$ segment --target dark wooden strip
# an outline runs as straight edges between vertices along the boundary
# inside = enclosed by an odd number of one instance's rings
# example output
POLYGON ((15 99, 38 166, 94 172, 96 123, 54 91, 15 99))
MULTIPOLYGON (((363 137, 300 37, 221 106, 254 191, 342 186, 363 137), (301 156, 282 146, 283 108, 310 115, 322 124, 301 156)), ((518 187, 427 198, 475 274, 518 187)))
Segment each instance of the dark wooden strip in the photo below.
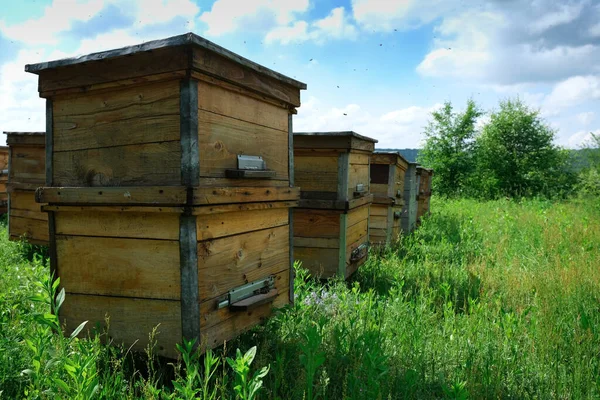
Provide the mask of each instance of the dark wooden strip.
POLYGON ((198 133, 198 81, 193 79, 186 79, 181 82, 180 91, 180 126, 181 148, 181 182, 183 186, 195 186, 199 185, 199 156, 198 133))
POLYGON ((46 172, 46 186, 52 186, 53 182, 53 127, 53 104, 52 99, 46 99, 46 133, 45 137, 46 145, 46 160, 45 164, 46 172))
POLYGON ((196 223, 196 216, 190 215, 182 214, 180 218, 180 231, 179 244, 180 248, 181 304, 181 312, 182 336, 188 340, 196 339, 196 346, 200 345, 200 315, 198 285, 198 263, 197 246, 196 223))

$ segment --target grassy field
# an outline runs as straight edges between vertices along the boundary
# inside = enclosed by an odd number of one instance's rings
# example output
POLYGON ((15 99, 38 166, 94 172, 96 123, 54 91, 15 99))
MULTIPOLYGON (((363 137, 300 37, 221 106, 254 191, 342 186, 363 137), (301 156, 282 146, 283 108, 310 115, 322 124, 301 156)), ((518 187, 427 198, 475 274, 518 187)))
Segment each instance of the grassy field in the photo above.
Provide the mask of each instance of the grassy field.
POLYGON ((296 282, 297 304, 280 312, 270 321, 201 359, 182 347, 182 361, 174 365, 156 359, 148 348, 149 356, 130 355, 123 347, 101 345, 102 334, 89 340, 79 340, 52 333, 57 330, 55 318, 49 313, 52 284, 47 281, 45 263, 28 246, 6 242, 6 231, 0 231, 0 374, 0 398, 87 398, 318 399, 439 399, 537 399, 600 398, 600 202, 596 200, 558 203, 543 201, 509 202, 442 201, 433 199, 433 213, 415 234, 379 254, 374 254, 351 283, 333 282, 326 286, 316 283, 300 270, 296 282), (256 345, 256 358, 242 354, 256 345))

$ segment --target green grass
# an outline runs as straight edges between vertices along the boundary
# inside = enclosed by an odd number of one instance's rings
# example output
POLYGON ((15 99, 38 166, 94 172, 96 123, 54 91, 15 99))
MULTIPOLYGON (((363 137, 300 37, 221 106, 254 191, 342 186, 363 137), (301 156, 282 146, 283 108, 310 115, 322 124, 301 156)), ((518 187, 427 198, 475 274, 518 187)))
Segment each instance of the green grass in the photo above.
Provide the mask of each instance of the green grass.
POLYGON ((0 239, 0 398, 224 398, 248 398, 252 382, 258 399, 436 399, 440 398, 507 399, 572 399, 600 398, 600 203, 597 199, 551 202, 543 200, 478 202, 470 200, 443 201, 434 198, 431 215, 416 233, 371 258, 350 283, 332 282, 325 286, 307 277, 301 269, 296 280, 296 305, 282 310, 264 324, 207 357, 198 357, 184 345, 182 349, 182 362, 171 365, 156 359, 149 348, 149 356, 132 355, 123 347, 102 345, 98 337, 82 341, 58 335, 49 311, 50 287, 38 284, 45 276, 45 267, 39 257, 27 262, 31 249, 0 239), (258 350, 254 359, 244 357, 244 352, 256 345, 258 350))

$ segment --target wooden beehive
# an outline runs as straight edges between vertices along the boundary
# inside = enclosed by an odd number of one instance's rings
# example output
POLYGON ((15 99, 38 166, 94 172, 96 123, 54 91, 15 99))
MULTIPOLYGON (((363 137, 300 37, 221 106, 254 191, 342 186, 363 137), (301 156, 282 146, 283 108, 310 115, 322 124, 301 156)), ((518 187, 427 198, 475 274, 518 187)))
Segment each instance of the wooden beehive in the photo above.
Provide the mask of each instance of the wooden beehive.
POLYGON ((418 207, 417 200, 419 184, 417 174, 417 163, 413 162, 409 162, 405 175, 404 196, 404 202, 401 219, 401 227, 403 232, 410 233, 416 228, 417 218, 417 209, 418 207))
POLYGON ((48 203, 51 263, 67 293, 60 317, 70 331, 87 319, 90 327, 110 315, 110 337, 141 351, 147 344, 149 332, 160 323, 157 351, 164 356, 176 357, 175 346, 183 337, 200 341, 204 348, 220 345, 269 316, 273 307, 289 303, 294 298, 291 262, 291 207, 296 206, 300 191, 293 187, 293 154, 292 117, 300 103, 300 92, 306 85, 254 63, 191 33, 126 48, 71 59, 26 66, 26 70, 38 74, 40 95, 47 98, 47 142, 46 187, 38 190, 37 201, 48 203))
POLYGON ((8 207, 8 195, 7 191, 8 175, 8 168, 9 150, 7 146, 0 146, 0 214, 3 214, 7 213, 8 207))
POLYGON ((30 243, 40 245, 48 245, 48 213, 41 211, 41 205, 35 202, 35 190, 45 185, 45 132, 4 132, 7 136, 6 140, 9 147, 8 187, 9 205, 9 240, 26 240, 30 243))
POLYGON ((402 211, 404 204, 405 176, 408 165, 408 161, 397 152, 376 152, 371 156, 370 165, 370 174, 371 192, 374 197, 370 210, 369 229, 369 243, 383 245, 388 244, 397 239, 401 232, 401 225, 402 211))
POLYGON ((370 193, 369 162, 376 140, 350 132, 294 133, 294 164, 295 182, 302 188, 300 206, 294 210, 294 258, 300 261, 313 275, 327 278, 337 275, 348 279, 365 261, 368 253, 368 231, 369 209, 373 197, 370 193))
POLYGON ((417 167, 418 183, 418 192, 417 199, 418 203, 417 212, 417 224, 420 224, 422 217, 426 215, 429 211, 430 207, 431 189, 431 183, 433 174, 433 170, 422 167, 417 167))

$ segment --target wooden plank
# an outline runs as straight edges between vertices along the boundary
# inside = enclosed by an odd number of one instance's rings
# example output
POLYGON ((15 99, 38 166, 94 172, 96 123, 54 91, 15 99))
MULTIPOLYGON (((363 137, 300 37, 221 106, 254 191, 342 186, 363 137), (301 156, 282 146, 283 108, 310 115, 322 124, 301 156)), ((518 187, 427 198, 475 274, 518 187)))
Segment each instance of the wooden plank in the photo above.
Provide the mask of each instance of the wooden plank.
POLYGON ((336 150, 346 150, 350 149, 351 143, 350 137, 346 136, 313 136, 297 135, 294 136, 294 146, 295 150, 300 149, 304 149, 315 150, 319 149, 336 150))
POLYGON ((350 227, 361 221, 366 220, 369 216, 369 214, 370 206, 364 206, 350 210, 347 214, 348 214, 348 227, 350 227))
POLYGON ((374 203, 370 205, 370 213, 371 217, 376 216, 387 216, 389 206, 385 205, 382 205, 374 203))
POLYGON ((27 146, 40 147, 45 148, 45 132, 15 132, 11 133, 9 132, 5 132, 6 136, 6 144, 10 147, 16 147, 27 146))
POLYGON ((294 259, 297 261, 301 261, 303 268, 308 269, 311 275, 315 277, 319 276, 324 279, 334 276, 337 272, 339 252, 338 249, 303 247, 298 247, 294 246, 294 259))
POLYGON ((346 235, 346 243, 351 244, 357 242, 363 238, 368 237, 368 231, 369 219, 365 219, 354 225, 347 228, 346 235))
POLYGON ((354 193, 356 190, 357 185, 362 184, 365 188, 367 193, 369 193, 369 188, 370 184, 369 179, 369 166, 364 164, 350 164, 349 169, 349 181, 347 191, 347 195, 349 199, 354 198, 354 193))
POLYGON ((288 180, 288 131, 278 130, 220 115, 200 110, 198 115, 199 125, 200 167, 200 177, 225 177, 225 169, 237 169, 237 154, 260 156, 265 160, 268 169, 275 171, 277 180, 288 180))
POLYGON ((349 156, 349 162, 352 166, 352 164, 361 165, 365 165, 369 166, 370 164, 370 154, 354 152, 351 152, 349 156))
POLYGON ((159 325, 157 339, 157 354, 166 357, 177 358, 178 354, 175 347, 175 343, 180 343, 182 338, 180 305, 179 301, 142 299, 121 297, 98 296, 67 293, 65 301, 60 311, 60 323, 66 325, 65 332, 68 336, 80 324, 84 321, 88 322, 79 337, 85 337, 98 324, 102 330, 107 328, 105 319, 108 315, 110 322, 109 339, 116 344, 124 344, 127 349, 131 346, 132 350, 143 352, 148 345, 149 335, 153 328, 159 325))
POLYGON ((279 209, 256 210, 202 215, 197 217, 197 231, 198 241, 202 241, 241 233, 287 225, 288 223, 288 210, 284 208, 277 208, 279 209))
POLYGON ((388 184, 375 184, 371 183, 370 186, 370 192, 376 196, 388 197, 388 194, 389 188, 388 184))
POLYGON ((353 194, 354 190, 351 185, 351 173, 349 163, 349 153, 341 153, 338 158, 337 181, 337 200, 347 200, 353 198, 353 194), (347 194, 351 191, 351 195, 347 194))
POLYGON ((294 237, 293 242, 295 247, 306 247, 323 248, 338 249, 339 247, 339 238, 316 238, 298 237, 294 237))
POLYGON ((274 275, 289 269, 289 230, 287 225, 248 233, 225 238, 204 241, 197 244, 199 285, 199 296, 201 302, 227 293, 229 290, 260 279, 270 275, 274 275))
POLYGON ((103 187, 99 188, 81 187, 47 187, 41 188, 36 191, 36 198, 38 202, 54 204, 75 204, 92 205, 96 204, 129 205, 141 204, 148 205, 155 205, 159 204, 168 205, 178 205, 186 203, 187 195, 187 191, 185 187, 181 186, 148 186, 146 187, 103 187))
MULTIPOLYGON (((179 205, 186 204, 187 198, 187 189, 182 186, 155 186, 137 187, 127 186, 125 187, 103 187, 99 188, 81 187, 45 187, 37 190, 37 201, 52 204, 94 204, 99 205, 103 204, 124 205, 179 205)), ((193 205, 209 205, 214 206, 235 203, 247 203, 285 201, 296 201, 299 197, 299 188, 282 187, 274 188, 265 188, 243 187, 239 188, 223 187, 194 187, 193 192, 193 205)))
POLYGON ((146 298, 180 300, 180 292, 179 245, 177 241, 161 240, 70 236, 57 235, 56 239, 57 255, 60 259, 59 271, 62 286, 70 293, 146 298))
POLYGON ((243 211, 266 210, 282 208, 288 209, 297 205, 297 202, 293 201, 279 201, 275 202, 244 203, 225 204, 210 206, 194 206, 191 211, 193 215, 210 215, 219 213, 230 212, 243 211))
POLYGON ((253 91, 285 102, 296 107, 300 107, 300 90, 281 80, 259 73, 240 64, 211 51, 197 47, 193 49, 193 67, 196 71, 211 75, 253 91))
POLYGON ((295 201, 299 199, 300 195, 300 188, 286 187, 270 187, 266 188, 242 187, 238 188, 232 187, 200 187, 194 189, 194 205, 240 203, 251 203, 263 201, 295 201))
POLYGON ((387 232, 388 226, 388 222, 387 209, 386 211, 386 215, 382 216, 373 216, 373 214, 370 218, 370 228, 375 229, 379 229, 386 230, 387 232))
POLYGON ((280 106, 276 106, 271 103, 259 100, 256 98, 225 88, 220 85, 216 85, 201 81, 198 84, 198 107, 200 110, 207 111, 255 124, 283 131, 288 131, 288 110, 280 106))
POLYGON ((47 221, 48 219, 47 213, 43 212, 30 211, 26 210, 21 210, 12 208, 12 203, 11 206, 9 213, 11 218, 12 216, 17 217, 26 218, 44 221, 47 221))
POLYGON ((171 213, 154 213, 132 212, 123 213, 115 212, 110 213, 106 212, 82 211, 80 212, 56 212, 56 233, 63 235, 92 236, 135 238, 144 238, 171 240, 179 240, 179 215, 171 213))
POLYGON ((338 159, 337 155, 333 156, 300 156, 296 155, 294 168, 295 180, 296 185, 300 187, 303 192, 310 191, 330 191, 338 185, 338 159))
POLYGON ((54 171, 53 176, 54 186, 125 186, 129 185, 142 186, 165 185, 178 185, 180 181, 180 141, 171 141, 169 142, 133 145, 63 152, 55 152, 53 156, 54 171))
POLYGON ((180 137, 180 103, 179 84, 175 81, 169 81, 124 88, 118 88, 112 91, 86 93, 73 98, 57 98, 54 102, 54 141, 55 151, 71 151, 157 142, 178 141, 180 137))
POLYGON ((374 151, 375 143, 369 141, 354 137, 351 138, 351 143, 350 145, 352 149, 357 150, 361 150, 366 152, 371 153, 374 151))
POLYGON ((45 147, 32 147, 20 146, 11 148, 11 154, 9 172, 9 181, 12 183, 35 183, 43 186, 45 179, 45 147))
POLYGON ((166 77, 173 79, 168 73, 185 69, 188 64, 188 55, 183 48, 167 48, 148 52, 141 52, 132 57, 123 57, 106 59, 99 62, 93 62, 67 66, 60 68, 49 69, 39 72, 40 79, 38 88, 42 95, 54 95, 66 89, 78 88, 82 92, 91 87, 105 83, 125 80, 127 83, 134 82, 139 78, 157 74, 167 74, 166 77))
POLYGON ((29 191, 25 191, 15 190, 10 193, 11 205, 11 210, 21 210, 35 212, 42 214, 41 204, 37 203, 35 197, 35 192, 29 191))
POLYGON ((339 238, 340 230, 339 217, 341 212, 329 210, 315 210, 298 208, 294 210, 294 237, 307 237, 314 238, 318 237, 329 238, 339 238))
POLYGON ((10 230, 9 234, 14 237, 19 237, 25 236, 28 238, 45 241, 49 240, 48 222, 43 220, 19 217, 17 216, 10 216, 10 230))

